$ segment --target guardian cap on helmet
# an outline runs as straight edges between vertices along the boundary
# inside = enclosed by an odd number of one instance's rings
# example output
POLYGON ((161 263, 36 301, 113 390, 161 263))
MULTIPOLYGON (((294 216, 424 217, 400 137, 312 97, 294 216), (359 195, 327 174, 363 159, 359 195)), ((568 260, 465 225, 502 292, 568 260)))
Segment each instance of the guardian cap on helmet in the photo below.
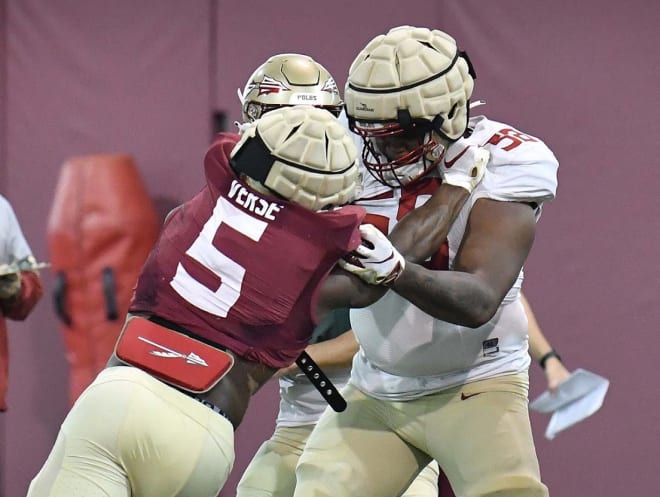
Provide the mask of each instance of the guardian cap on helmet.
POLYGON ((345 90, 346 108, 350 128, 364 139, 363 158, 365 165, 378 180, 391 186, 400 186, 421 177, 437 164, 443 153, 443 147, 438 138, 450 143, 460 138, 467 128, 469 104, 473 89, 475 74, 465 53, 458 50, 455 40, 442 31, 408 26, 400 26, 374 38, 358 55, 351 65, 345 90), (404 142, 414 145, 397 157, 393 157, 384 149, 383 142, 396 135, 404 142))
POLYGON ((231 153, 230 164, 237 173, 243 174, 284 198, 316 211, 348 203, 354 199, 359 181, 359 171, 355 146, 349 133, 334 116, 322 109, 306 106, 277 108, 269 112, 260 119, 246 126, 239 141, 231 153))

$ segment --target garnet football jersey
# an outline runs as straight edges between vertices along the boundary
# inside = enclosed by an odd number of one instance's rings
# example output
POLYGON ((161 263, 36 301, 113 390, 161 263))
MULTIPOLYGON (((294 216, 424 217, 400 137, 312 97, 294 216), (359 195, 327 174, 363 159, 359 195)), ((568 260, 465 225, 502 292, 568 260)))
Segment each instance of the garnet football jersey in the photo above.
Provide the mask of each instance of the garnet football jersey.
POLYGON ((353 205, 329 211, 313 212, 291 202, 261 194, 237 178, 227 161, 238 138, 236 134, 221 134, 205 156, 206 188, 171 214, 139 277, 130 311, 151 313, 179 325, 196 335, 229 349, 241 356, 277 368, 291 365, 305 347, 314 327, 314 308, 316 291, 338 259, 358 246, 361 240, 358 227, 364 216, 364 210, 353 205))

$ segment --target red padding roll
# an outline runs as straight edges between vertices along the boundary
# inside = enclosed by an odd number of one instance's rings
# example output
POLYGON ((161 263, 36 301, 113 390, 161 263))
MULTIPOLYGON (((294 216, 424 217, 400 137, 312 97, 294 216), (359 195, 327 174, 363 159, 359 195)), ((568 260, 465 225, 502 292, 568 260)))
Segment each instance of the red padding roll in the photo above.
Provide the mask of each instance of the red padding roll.
POLYGON ((104 366, 113 349, 123 324, 134 285, 142 265, 156 239, 160 224, 155 208, 145 188, 132 158, 126 155, 91 155, 68 159, 62 166, 47 227, 47 239, 55 281, 54 300, 58 314, 62 323, 68 362, 70 367, 70 402, 74 401, 104 366))

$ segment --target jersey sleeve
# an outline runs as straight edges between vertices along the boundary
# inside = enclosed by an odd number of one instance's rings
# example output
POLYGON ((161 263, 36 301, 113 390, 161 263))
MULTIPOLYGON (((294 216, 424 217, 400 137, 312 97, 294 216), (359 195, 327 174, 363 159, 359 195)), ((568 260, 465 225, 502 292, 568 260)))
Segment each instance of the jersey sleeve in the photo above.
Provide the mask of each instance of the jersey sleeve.
POLYGON ((333 229, 328 229, 323 243, 328 246, 335 246, 342 255, 356 249, 362 241, 358 226, 365 221, 366 213, 365 208, 354 205, 347 205, 331 211, 320 211, 317 214, 326 220, 333 229))
POLYGON ((485 176, 474 195, 475 199, 484 197, 502 201, 516 201, 541 203, 555 198, 557 186, 557 162, 544 158, 540 158, 531 162, 489 165, 485 176))
POLYGON ((18 221, 12 207, 4 197, 0 196, 0 225, 4 240, 1 247, 3 253, 0 253, 0 263, 10 263, 16 260, 19 260, 32 254, 31 250, 23 234, 18 221))
POLYGON ((525 134, 506 125, 492 121, 482 121, 476 126, 473 136, 489 150, 491 155, 484 178, 472 195, 473 202, 480 198, 489 198, 502 201, 534 202, 539 205, 555 197, 557 189, 557 174, 559 163, 552 151, 538 138, 525 134))

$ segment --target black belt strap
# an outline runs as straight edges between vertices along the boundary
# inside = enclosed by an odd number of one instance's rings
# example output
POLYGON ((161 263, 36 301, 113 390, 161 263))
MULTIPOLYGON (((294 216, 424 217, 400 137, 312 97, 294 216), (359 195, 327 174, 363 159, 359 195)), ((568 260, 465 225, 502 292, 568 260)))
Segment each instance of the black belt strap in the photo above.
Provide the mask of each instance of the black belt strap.
POLYGON ((347 406, 346 401, 333 384, 327 377, 322 370, 304 350, 295 361, 298 367, 303 371, 310 381, 316 388, 334 411, 341 412, 345 410, 347 406))

